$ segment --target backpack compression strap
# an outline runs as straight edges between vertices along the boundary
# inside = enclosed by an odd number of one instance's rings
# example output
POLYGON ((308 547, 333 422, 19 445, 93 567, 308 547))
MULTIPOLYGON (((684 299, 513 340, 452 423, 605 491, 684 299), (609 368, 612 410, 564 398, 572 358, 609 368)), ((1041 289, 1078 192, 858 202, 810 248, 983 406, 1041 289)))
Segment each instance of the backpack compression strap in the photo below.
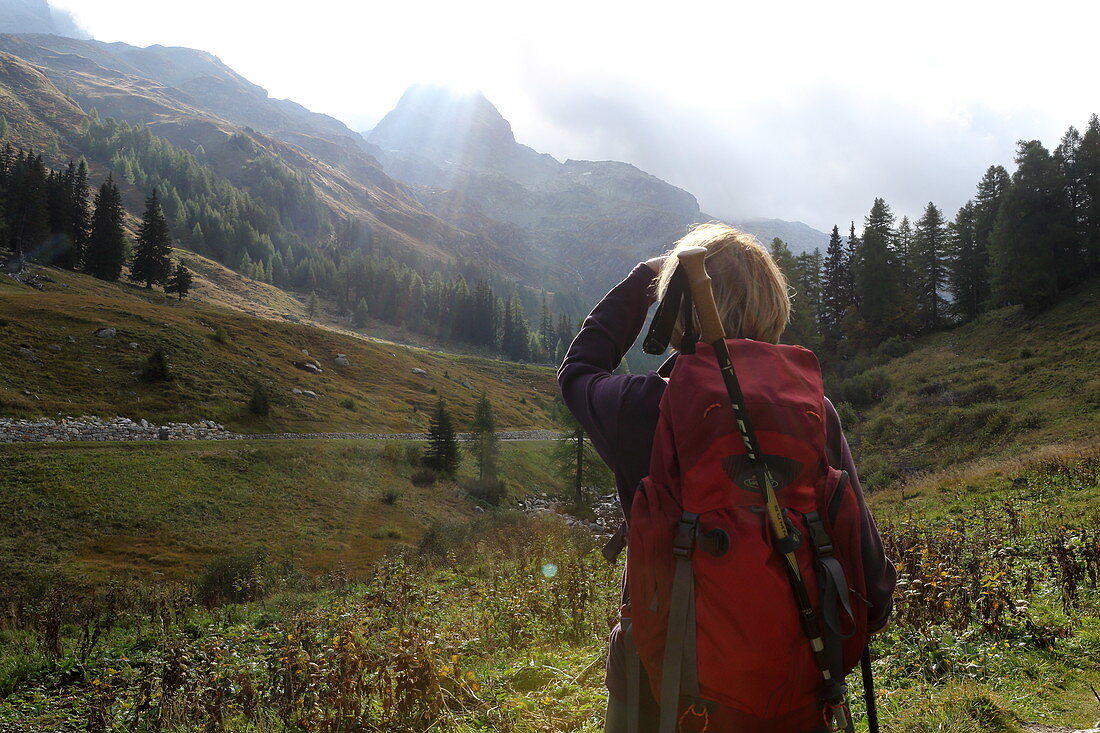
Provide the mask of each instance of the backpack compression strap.
POLYGON ((815 662, 824 680, 823 699, 825 703, 826 722, 832 731, 855 731, 847 703, 847 689, 842 678, 838 680, 831 670, 817 615, 813 608, 795 553, 802 538, 794 531, 778 502, 769 468, 764 461, 726 344, 724 327, 718 312, 704 262, 707 252, 703 247, 686 249, 678 254, 679 270, 684 270, 694 297, 696 310, 700 322, 703 339, 712 345, 721 371, 737 424, 759 485, 764 494, 768 519, 776 550, 783 556, 792 591, 798 608, 802 630, 809 640, 815 662))

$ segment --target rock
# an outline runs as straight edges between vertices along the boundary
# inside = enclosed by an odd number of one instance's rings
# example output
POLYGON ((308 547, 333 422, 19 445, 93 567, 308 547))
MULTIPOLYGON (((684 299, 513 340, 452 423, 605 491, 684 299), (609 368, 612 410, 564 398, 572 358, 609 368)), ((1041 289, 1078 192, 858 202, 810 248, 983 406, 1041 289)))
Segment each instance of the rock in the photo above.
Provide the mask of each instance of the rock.
POLYGON ((108 339, 116 337, 117 333, 116 329, 112 327, 106 327, 98 329, 94 332, 96 337, 108 339))
POLYGON ((421 368, 412 368, 411 370, 412 374, 425 375, 429 372, 421 368))
POLYGON ((305 397, 306 396, 314 398, 318 398, 319 396, 317 393, 311 390, 303 390, 302 393, 305 397))
POLYGON ((67 339, 70 343, 76 343, 76 341, 75 337, 71 336, 68 336, 67 339))
POLYGON ((22 357, 33 361, 36 358, 33 350, 27 347, 19 347, 16 352, 22 357))
POLYGON ((292 388, 292 393, 296 395, 300 395, 304 392, 301 389, 297 388, 292 388))
POLYGON ((56 352, 61 352, 62 348, 61 344, 55 344, 50 344, 46 347, 51 351, 56 352))
POLYGON ((301 319, 295 315, 289 314, 283 314, 283 318, 288 321, 294 323, 300 323, 301 319))
POLYGON ((350 366, 350 361, 346 354, 337 354, 333 362, 339 367, 345 368, 350 366))
POLYGON ((308 350, 304 348, 300 349, 300 350, 302 354, 308 357, 310 355, 308 350))
POLYGON ((513 382, 509 379, 507 378, 503 378, 501 379, 502 383, 510 385, 513 382))
POLYGON ((311 374, 320 374, 324 372, 315 362, 300 362, 296 361, 291 363, 296 367, 311 374))
POLYGON ((474 389, 472 385, 467 381, 464 381, 460 384, 464 387, 468 389, 474 389))
POLYGON ((138 349, 139 345, 135 342, 130 342, 129 347, 132 349, 138 349))

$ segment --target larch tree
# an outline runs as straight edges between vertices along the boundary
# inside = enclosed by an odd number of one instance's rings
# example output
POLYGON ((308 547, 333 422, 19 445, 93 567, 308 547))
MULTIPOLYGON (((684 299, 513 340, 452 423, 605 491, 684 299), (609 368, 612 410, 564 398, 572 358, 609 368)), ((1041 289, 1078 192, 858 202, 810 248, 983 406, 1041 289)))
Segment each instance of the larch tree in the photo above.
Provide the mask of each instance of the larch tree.
POLYGON ((1058 269, 1065 240, 1073 238, 1072 215, 1064 196, 1064 185, 1058 165, 1047 149, 1037 140, 1020 142, 1016 157, 1017 169, 1012 176, 1012 183, 1004 195, 990 244, 992 275, 991 284, 993 301, 1004 304, 1019 303, 1032 311, 1050 303, 1060 292, 1058 269))
POLYGON ((497 463, 499 452, 499 441, 496 431, 495 421, 491 405, 486 394, 482 393, 478 401, 470 428, 471 436, 470 450, 474 455, 478 467, 479 479, 483 481, 497 478, 497 463))
POLYGON ((989 259, 990 255, 990 244, 1003 197, 1011 183, 1010 175, 1004 167, 998 165, 989 167, 978 185, 974 201, 974 251, 977 297, 983 309, 989 306, 991 297, 990 280, 991 276, 989 259))
POLYGON ((1077 152, 1077 162, 1081 185, 1081 217, 1083 221, 1083 246, 1085 265, 1089 273, 1094 274, 1100 273, 1100 119, 1093 113, 1082 136, 1080 146, 1077 152))
POLYGON ((963 321, 973 319, 980 313, 986 298, 985 293, 986 266, 985 259, 978 246, 975 227, 976 207, 974 201, 969 201, 958 212, 954 221, 950 226, 950 254, 948 268, 948 290, 952 293, 954 313, 963 321))

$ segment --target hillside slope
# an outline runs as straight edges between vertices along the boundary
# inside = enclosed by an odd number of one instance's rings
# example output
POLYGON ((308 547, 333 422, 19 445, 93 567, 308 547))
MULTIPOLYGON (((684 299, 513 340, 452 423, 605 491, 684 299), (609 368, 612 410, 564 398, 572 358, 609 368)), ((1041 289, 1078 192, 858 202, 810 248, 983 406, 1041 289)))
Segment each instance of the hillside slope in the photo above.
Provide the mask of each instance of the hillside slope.
MULTIPOLYGON (((1018 306, 994 310, 958 328, 921 339, 912 352, 879 366, 890 383, 886 397, 879 403, 859 411, 858 419, 846 426, 863 475, 874 488, 915 473, 937 470, 976 460, 1006 458, 1056 444, 1100 441, 1100 283, 1092 282, 1044 313, 1029 318, 1018 306)), ((833 396, 843 398, 856 390, 850 380, 833 396)))
POLYGON ((213 419, 241 432, 316 432, 334 430, 401 432, 426 429, 429 413, 440 396, 445 399, 460 425, 468 423, 479 393, 487 393, 501 427, 543 427, 549 424, 548 410, 557 390, 552 370, 426 351, 270 318, 285 314, 296 316, 295 304, 277 289, 259 288, 253 300, 234 304, 249 282, 218 288, 214 280, 225 275, 221 268, 210 268, 197 293, 209 303, 183 302, 136 286, 105 283, 83 275, 43 268, 50 280, 38 290, 0 278, 0 412, 7 416, 26 417, 87 414, 163 421, 213 419), (165 352, 174 379, 167 382, 145 382, 141 373, 153 350, 165 352), (250 414, 246 406, 257 383, 265 385, 271 397, 272 414, 264 419, 250 414), (115 338, 99 338, 94 333, 103 326, 117 329, 115 338), (294 365, 315 362, 324 371, 316 375, 294 365), (334 361, 337 354, 347 354, 351 366, 339 367, 334 361), (226 307, 250 309, 266 318, 252 316, 226 307), (317 393, 316 397, 292 392, 296 389, 317 393))

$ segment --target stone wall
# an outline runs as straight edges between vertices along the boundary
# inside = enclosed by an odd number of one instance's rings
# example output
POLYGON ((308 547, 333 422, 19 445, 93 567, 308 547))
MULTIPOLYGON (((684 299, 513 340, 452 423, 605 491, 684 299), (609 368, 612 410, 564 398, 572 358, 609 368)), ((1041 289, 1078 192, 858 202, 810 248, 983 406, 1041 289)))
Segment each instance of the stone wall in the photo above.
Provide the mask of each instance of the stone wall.
MULTIPOLYGON (((120 416, 109 420, 97 417, 84 416, 79 418, 43 419, 31 420, 0 418, 0 443, 94 441, 100 442, 119 441, 182 440, 234 440, 257 439, 275 440, 298 439, 390 439, 423 440, 428 437, 422 433, 300 433, 242 434, 229 431, 223 426, 212 421, 201 421, 193 424, 171 423, 159 426, 145 420, 135 421, 120 416)), ((557 438, 558 432, 547 430, 529 431, 506 431, 498 433, 500 440, 543 440, 557 438)), ((459 435, 460 440, 467 436, 459 435)))

